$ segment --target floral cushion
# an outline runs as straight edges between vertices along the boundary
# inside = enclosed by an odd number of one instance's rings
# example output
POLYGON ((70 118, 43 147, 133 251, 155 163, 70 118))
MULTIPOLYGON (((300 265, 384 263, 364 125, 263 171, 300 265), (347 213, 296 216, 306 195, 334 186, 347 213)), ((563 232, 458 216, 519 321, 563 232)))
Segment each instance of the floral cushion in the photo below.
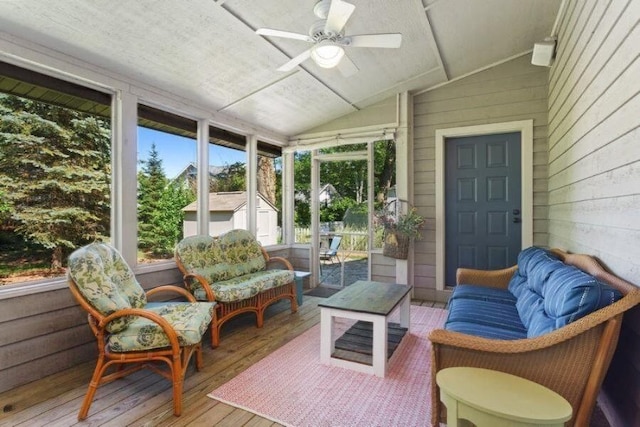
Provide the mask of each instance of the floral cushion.
POLYGON ((217 239, 208 235, 196 235, 187 237, 179 242, 175 249, 175 255, 188 271, 196 271, 207 268, 208 266, 224 262, 223 254, 219 249, 217 239))
MULTIPOLYGON (((215 303, 189 303, 177 302, 175 303, 148 303, 145 308, 158 314, 168 321, 177 333, 179 342, 182 346, 196 344, 200 342, 212 319, 215 303)), ((111 351, 116 352, 141 351, 166 347, 170 345, 167 337, 162 328, 156 323, 144 317, 134 317, 126 329, 110 335, 107 343, 111 351)))
MULTIPOLYGON (((238 301, 250 298, 265 290, 285 285, 294 280, 294 272, 289 270, 264 270, 237 277, 224 281, 211 283, 211 287, 214 292, 217 301, 226 302, 238 301)), ((205 292, 201 287, 193 292, 197 300, 206 301, 207 297, 205 292)))
MULTIPOLYGON (((97 311, 106 316, 118 310, 129 308, 143 308, 147 302, 145 292, 139 284, 132 271, 116 249, 104 243, 93 243, 76 250, 70 255, 68 265, 68 275, 76 284, 80 292, 97 311)), ((110 332, 117 332, 122 330, 133 321, 133 317, 122 317, 110 323, 106 329, 110 332)))

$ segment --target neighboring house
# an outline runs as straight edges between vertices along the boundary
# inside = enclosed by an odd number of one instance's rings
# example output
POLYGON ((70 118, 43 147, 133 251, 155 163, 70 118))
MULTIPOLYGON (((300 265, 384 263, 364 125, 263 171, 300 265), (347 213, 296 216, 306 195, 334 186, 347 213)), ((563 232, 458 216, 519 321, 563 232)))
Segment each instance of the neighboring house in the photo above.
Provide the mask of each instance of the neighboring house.
POLYGON ((326 184, 319 190, 319 202, 326 205, 330 204, 335 199, 341 196, 332 184, 326 184))
MULTIPOLYGON (((323 204, 326 205, 331 204, 333 200, 341 197, 338 192, 332 184, 325 184, 320 188, 318 199, 321 205, 323 204)), ((301 202, 308 202, 308 198, 303 192, 297 191, 294 197, 296 201, 301 202)))
MULTIPOLYGON (((244 190, 237 192, 218 192, 209 194, 209 231, 212 236, 216 236, 236 228, 247 229, 247 194, 244 190)), ((275 206, 265 199, 262 195, 258 194, 257 211, 257 238, 263 246, 277 244, 279 235, 277 219, 278 211, 275 206)), ((184 208, 185 216, 183 224, 184 236, 197 235, 197 204, 194 202, 184 208)))
MULTIPOLYGON (((197 168, 195 162, 191 162, 180 171, 172 180, 174 182, 178 181, 184 183, 190 183, 196 181, 197 173, 197 168)), ((214 180, 220 173, 224 171, 224 166, 217 166, 209 165, 209 176, 210 180, 214 180)))

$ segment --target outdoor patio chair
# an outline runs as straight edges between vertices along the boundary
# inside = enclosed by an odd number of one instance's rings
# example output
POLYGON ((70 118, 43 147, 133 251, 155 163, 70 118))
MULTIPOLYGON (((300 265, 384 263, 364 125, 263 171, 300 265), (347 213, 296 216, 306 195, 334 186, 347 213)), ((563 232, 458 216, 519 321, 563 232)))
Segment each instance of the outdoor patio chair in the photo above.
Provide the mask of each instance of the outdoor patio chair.
POLYGON ((69 258, 67 275, 71 293, 83 309, 88 312, 88 321, 98 345, 98 360, 78 416, 79 421, 85 419, 98 386, 112 381, 144 368, 148 368, 173 382, 173 411, 176 416, 181 415, 183 382, 187 367, 192 355, 196 356, 196 369, 202 368, 201 339, 213 319, 215 302, 196 302, 195 298, 183 288, 170 285, 156 287, 145 293, 120 253, 112 247, 103 243, 92 243, 73 252, 69 258), (190 302, 147 302, 147 297, 162 292, 173 292, 186 298, 190 302))
MULTIPOLYGON (((334 261, 334 258, 337 259, 337 253, 341 243, 342 236, 334 236, 331 242, 329 249, 320 251, 320 261, 330 261, 333 265, 334 261)), ((321 265, 322 267, 322 262, 321 265)))

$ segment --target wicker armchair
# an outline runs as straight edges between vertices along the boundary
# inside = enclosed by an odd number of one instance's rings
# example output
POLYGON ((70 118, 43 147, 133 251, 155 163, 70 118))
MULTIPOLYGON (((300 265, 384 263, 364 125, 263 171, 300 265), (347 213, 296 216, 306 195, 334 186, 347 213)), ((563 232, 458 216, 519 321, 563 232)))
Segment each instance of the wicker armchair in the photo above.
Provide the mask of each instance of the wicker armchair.
POLYGON ((89 325, 97 340, 98 358, 94 372, 78 415, 79 420, 86 418, 94 396, 99 386, 144 368, 148 368, 170 380, 173 386, 173 411, 176 416, 181 415, 183 382, 190 358, 195 355, 197 369, 202 368, 201 339, 215 315, 215 303, 200 303, 182 287, 168 285, 160 286, 145 292, 118 251, 106 244, 94 243, 75 250, 69 257, 68 282, 73 297, 88 314, 89 325), (185 298, 190 302, 147 303, 147 296, 169 292, 185 298))
MULTIPOLYGON (((429 336, 432 346, 432 375, 431 379, 432 413, 432 426, 438 426, 442 418, 443 407, 440 402, 439 391, 435 380, 437 372, 448 367, 463 366, 487 368, 523 377, 543 385, 563 396, 573 407, 573 418, 568 422, 567 426, 588 426, 602 382, 607 371, 617 344, 624 312, 640 303, 640 288, 606 271, 593 257, 587 255, 569 254, 554 248, 555 253, 566 263, 574 266, 619 290, 625 296, 616 302, 552 332, 535 338, 512 340, 489 339, 441 329, 433 331, 429 336)), ((459 269, 457 273, 457 283, 461 283, 506 288, 517 266, 497 271, 485 271, 466 269, 459 269)))

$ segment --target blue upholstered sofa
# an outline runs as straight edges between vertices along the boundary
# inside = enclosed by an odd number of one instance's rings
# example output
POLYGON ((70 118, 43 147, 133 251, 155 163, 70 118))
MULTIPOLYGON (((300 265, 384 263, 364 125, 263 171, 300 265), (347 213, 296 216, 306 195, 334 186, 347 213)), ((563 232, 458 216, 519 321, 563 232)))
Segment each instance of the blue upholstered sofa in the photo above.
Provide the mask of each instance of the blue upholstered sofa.
POLYGON ((550 250, 532 247, 520 252, 517 266, 491 271, 458 268, 456 286, 449 301, 448 316, 444 328, 432 331, 429 336, 432 346, 431 386, 432 390, 432 425, 437 426, 442 419, 443 409, 440 404, 438 387, 435 378, 438 371, 449 367, 468 366, 497 370, 519 376, 541 384, 560 394, 573 406, 573 416, 566 426, 588 426, 599 390, 616 348, 624 313, 640 303, 640 288, 606 271, 594 257, 582 254, 570 254, 556 249, 550 250))
POLYGON ((618 290, 573 266, 565 264, 552 252, 536 247, 531 247, 522 251, 518 257, 518 266, 509 283, 508 288, 504 289, 463 283, 457 285, 449 301, 449 312, 444 329, 487 338, 510 340, 537 337, 553 331, 620 299, 622 295, 618 290))

